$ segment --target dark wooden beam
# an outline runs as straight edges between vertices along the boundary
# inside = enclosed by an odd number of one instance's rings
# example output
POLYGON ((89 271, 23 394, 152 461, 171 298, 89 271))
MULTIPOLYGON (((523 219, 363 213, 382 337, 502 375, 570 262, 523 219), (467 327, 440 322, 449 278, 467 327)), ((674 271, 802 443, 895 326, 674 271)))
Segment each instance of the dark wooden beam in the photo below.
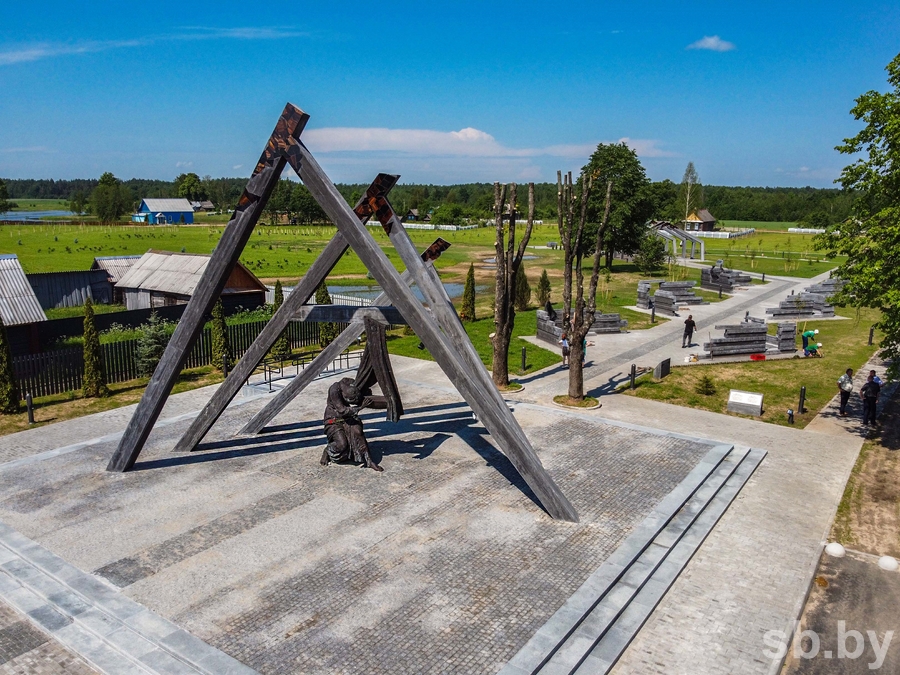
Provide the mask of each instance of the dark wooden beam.
POLYGON ((305 305, 294 315, 293 319, 306 322, 324 322, 347 323, 354 321, 363 321, 366 317, 384 324, 389 324, 401 325, 407 323, 397 309, 391 306, 359 306, 337 305, 305 305))
MULTIPOLYGON (((248 349, 213 395, 176 445, 175 452, 188 452, 194 450, 265 356, 292 319, 315 292, 347 249, 347 243, 341 234, 337 233, 269 321, 248 349)), ((389 191, 396 184, 396 180, 392 183, 381 180, 379 184, 389 191)), ((368 218, 367 209, 362 209, 361 214, 357 214, 364 224, 368 218)), ((356 208, 360 209, 364 203, 361 199, 356 208)))
POLYGON ((222 236, 142 397, 107 468, 111 471, 123 472, 132 468, 157 419, 189 353, 203 327, 206 317, 219 297, 230 274, 249 238, 273 189, 277 184, 285 164, 286 155, 296 152, 296 141, 307 123, 308 115, 289 103, 283 111, 243 193, 236 209, 222 236))
MULTIPOLYGON (((524 435, 504 403, 501 408, 494 404, 493 396, 482 387, 472 384, 470 369, 458 359, 452 346, 436 322, 401 280, 399 275, 384 253, 340 195, 306 147, 297 139, 295 151, 288 154, 288 159, 316 200, 399 310, 452 382, 460 392, 551 516, 558 519, 577 521, 577 512, 544 468, 532 447, 521 440, 524 435)), ((374 204, 375 216, 382 205, 374 204)), ((409 267, 410 261, 405 260, 410 272, 416 275, 409 267)))

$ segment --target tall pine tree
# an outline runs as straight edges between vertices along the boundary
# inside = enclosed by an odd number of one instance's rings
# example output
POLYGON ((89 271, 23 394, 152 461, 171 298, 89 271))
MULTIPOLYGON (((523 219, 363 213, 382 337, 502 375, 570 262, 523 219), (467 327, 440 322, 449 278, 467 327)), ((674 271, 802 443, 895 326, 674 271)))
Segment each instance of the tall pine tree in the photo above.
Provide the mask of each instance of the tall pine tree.
POLYGON ((109 392, 106 383, 101 354, 101 350, 98 333, 95 322, 92 300, 87 298, 84 306, 83 349, 84 372, 83 377, 83 394, 85 398, 107 396, 109 392))
POLYGON ((476 320, 475 307, 475 286, 474 265, 470 263, 470 267, 467 274, 465 284, 460 315, 461 320, 465 322, 472 322, 476 320))
POLYGON ((0 411, 9 414, 18 412, 20 399, 17 384, 12 365, 12 355, 5 326, 0 316, 0 411))
POLYGON ((225 318, 224 307, 220 297, 215 304, 212 311, 212 365, 220 371, 224 371, 230 361, 230 346, 228 342, 228 333, 225 318))
MULTIPOLYGON (((272 355, 278 357, 287 356, 290 352, 290 346, 288 340, 287 332, 283 331, 274 344, 271 350, 272 355)), ((281 307, 284 301, 284 295, 282 285, 280 280, 276 280, 274 289, 273 314, 281 307)))

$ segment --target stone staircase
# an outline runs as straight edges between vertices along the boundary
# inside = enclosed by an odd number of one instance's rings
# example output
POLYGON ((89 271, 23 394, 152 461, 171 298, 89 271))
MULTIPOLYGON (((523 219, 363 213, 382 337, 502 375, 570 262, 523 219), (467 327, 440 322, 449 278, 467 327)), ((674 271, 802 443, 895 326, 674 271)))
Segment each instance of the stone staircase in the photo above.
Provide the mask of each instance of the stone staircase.
POLYGON ((610 557, 500 671, 500 675, 596 675, 606 673, 612 668, 765 456, 765 451, 753 449, 737 450, 730 446, 722 445, 714 447, 676 489, 666 496, 610 557))
POLYGON ((200 675, 253 675, 257 672, 216 649, 126 596, 110 584, 69 564, 59 557, 0 522, 0 598, 24 614, 41 629, 104 674, 154 675, 159 674, 200 675))

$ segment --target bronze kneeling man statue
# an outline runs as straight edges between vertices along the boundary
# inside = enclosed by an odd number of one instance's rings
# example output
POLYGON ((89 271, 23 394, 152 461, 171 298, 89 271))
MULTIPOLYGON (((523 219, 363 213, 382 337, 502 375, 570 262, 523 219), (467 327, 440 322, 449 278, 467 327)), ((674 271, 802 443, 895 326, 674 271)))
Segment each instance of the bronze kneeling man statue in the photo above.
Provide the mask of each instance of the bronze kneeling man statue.
POLYGON ((324 417, 324 428, 328 442, 320 460, 321 465, 326 465, 330 462, 353 462, 378 471, 384 470, 371 459, 362 424, 358 417, 359 411, 365 407, 373 407, 373 397, 362 396, 353 379, 344 378, 329 387, 324 417))

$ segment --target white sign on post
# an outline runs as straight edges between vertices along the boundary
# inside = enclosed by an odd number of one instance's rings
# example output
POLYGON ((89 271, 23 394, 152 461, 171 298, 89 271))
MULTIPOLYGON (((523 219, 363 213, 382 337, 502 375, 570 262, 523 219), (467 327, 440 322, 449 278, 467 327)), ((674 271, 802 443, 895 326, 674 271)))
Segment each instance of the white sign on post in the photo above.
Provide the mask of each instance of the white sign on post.
POLYGON ((761 416, 763 409, 763 394, 738 390, 730 390, 727 408, 728 411, 748 415, 761 416))

